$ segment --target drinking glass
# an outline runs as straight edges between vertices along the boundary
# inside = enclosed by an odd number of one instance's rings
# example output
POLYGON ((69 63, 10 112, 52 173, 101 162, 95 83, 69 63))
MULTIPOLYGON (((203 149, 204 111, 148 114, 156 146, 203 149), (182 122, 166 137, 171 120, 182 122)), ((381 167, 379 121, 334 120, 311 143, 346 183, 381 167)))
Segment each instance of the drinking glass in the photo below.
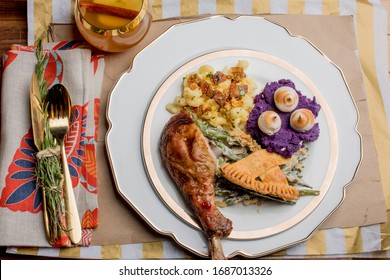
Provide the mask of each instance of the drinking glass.
POLYGON ((110 52, 118 52, 126 50, 130 48, 140 41, 146 34, 150 26, 152 19, 151 4, 146 0, 76 0, 75 5, 75 22, 82 36, 93 46, 103 51, 110 52))

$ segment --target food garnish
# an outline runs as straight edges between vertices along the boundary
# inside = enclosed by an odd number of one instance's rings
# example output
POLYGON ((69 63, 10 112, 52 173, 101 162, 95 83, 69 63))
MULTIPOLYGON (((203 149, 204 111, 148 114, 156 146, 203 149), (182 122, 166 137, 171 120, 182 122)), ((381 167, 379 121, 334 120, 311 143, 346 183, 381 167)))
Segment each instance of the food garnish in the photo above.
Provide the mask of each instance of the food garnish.
POLYGON ((277 89, 274 94, 274 102, 276 107, 282 112, 292 112, 297 106, 299 101, 299 97, 296 91, 292 88, 288 86, 282 86, 277 89))
POLYGON ((36 155, 37 160, 35 170, 37 178, 37 186, 43 190, 43 197, 46 207, 46 215, 48 228, 47 237, 48 242, 52 245, 56 245, 65 234, 66 230, 62 220, 65 213, 62 196, 63 196, 62 188, 63 178, 61 166, 61 162, 59 158, 59 146, 55 139, 51 133, 48 125, 47 110, 44 106, 44 102, 47 92, 47 82, 44 77, 44 68, 48 58, 44 53, 42 47, 42 43, 40 40, 37 45, 36 53, 37 61, 35 68, 39 90, 40 97, 38 103, 40 111, 43 130, 39 140, 35 144, 39 151, 36 155))
POLYGON ((91 2, 85 1, 79 1, 79 4, 80 8, 85 8, 87 11, 95 13, 107 14, 132 20, 136 18, 139 12, 137 11, 132 10, 114 6, 91 2))
POLYGON ((310 130, 314 125, 315 121, 315 117, 313 113, 308 109, 299 109, 293 112, 290 117, 290 125, 295 131, 300 132, 306 132, 310 130))
POLYGON ((280 130, 282 122, 280 117, 276 112, 272 111, 266 111, 262 113, 258 119, 258 126, 261 131, 266 134, 271 136, 272 135, 276 133, 280 130))

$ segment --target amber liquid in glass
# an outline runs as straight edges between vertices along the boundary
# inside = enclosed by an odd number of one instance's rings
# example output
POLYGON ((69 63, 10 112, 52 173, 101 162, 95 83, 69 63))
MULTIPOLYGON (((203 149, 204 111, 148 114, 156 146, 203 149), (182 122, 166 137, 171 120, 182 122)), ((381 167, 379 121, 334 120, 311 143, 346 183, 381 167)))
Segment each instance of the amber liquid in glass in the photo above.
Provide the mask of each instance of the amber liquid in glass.
POLYGON ((75 16, 75 20, 78 28, 83 37, 93 46, 101 50, 109 52, 117 52, 125 50, 131 47, 140 41, 145 35, 152 21, 151 9, 146 0, 81 0, 76 1, 75 16), (119 16, 116 15, 119 9, 119 16), (89 4, 93 5, 92 8, 89 4))

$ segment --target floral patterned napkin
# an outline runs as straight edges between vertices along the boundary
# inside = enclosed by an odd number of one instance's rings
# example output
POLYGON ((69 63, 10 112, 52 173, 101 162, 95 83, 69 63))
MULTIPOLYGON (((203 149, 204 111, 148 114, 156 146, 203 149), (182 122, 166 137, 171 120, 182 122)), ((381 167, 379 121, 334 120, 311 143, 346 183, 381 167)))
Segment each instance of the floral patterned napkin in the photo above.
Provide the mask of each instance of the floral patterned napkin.
MULTIPOLYGON (((3 57, 3 75, 1 95, 0 168, 0 246, 34 246, 43 247, 50 246, 45 237, 42 209, 42 192, 36 185, 35 167, 37 150, 33 142, 30 114, 30 80, 36 64, 35 47, 13 46, 3 57)), ((81 245, 88 246, 91 242, 92 231, 98 224, 98 211, 97 194, 98 190, 96 166, 96 145, 101 87, 103 78, 104 60, 103 55, 93 55, 91 49, 86 43, 77 41, 49 43, 43 47, 48 56, 48 61, 45 67, 44 75, 49 87, 57 83, 63 83, 70 93, 72 102, 71 124, 65 143, 68 163, 83 230, 81 245)), ((65 234, 54 246, 67 246, 71 245, 65 234)))

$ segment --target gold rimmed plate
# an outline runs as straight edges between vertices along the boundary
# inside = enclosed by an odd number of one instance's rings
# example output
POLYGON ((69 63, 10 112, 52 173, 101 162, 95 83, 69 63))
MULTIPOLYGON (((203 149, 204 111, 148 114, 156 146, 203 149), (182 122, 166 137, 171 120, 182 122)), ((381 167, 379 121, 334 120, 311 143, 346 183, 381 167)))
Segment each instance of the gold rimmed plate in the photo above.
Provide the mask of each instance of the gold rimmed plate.
POLYGON ((164 126, 172 115, 165 109, 166 105, 171 102, 181 92, 183 79, 188 73, 197 72, 198 68, 204 64, 211 65, 215 69, 222 69, 226 66, 234 66, 238 60, 245 60, 249 62, 249 66, 246 72, 249 76, 255 78, 258 86, 257 92, 260 92, 267 82, 276 81, 280 79, 290 79, 303 94, 310 98, 315 97, 322 109, 318 118, 321 131, 320 138, 314 143, 308 144, 311 157, 305 164, 304 178, 311 186, 320 191, 320 195, 315 197, 304 197, 299 200, 296 205, 288 205, 272 202, 266 202, 261 206, 250 206, 236 205, 221 209, 224 214, 233 221, 234 229, 228 238, 242 240, 261 238, 276 234, 297 224, 310 214, 317 206, 325 196, 331 184, 337 166, 338 144, 336 124, 331 111, 325 99, 319 90, 304 73, 285 61, 273 56, 259 51, 240 49, 218 51, 203 55, 190 61, 178 69, 168 77, 157 91, 152 100, 146 114, 142 138, 142 148, 146 169, 152 184, 166 205, 179 217, 196 228, 200 230, 198 223, 191 215, 173 182, 167 176, 157 148, 160 135, 164 126))
POLYGON ((320 195, 315 197, 303 197, 294 205, 283 205, 276 203, 267 203, 261 206, 248 206, 238 205, 222 209, 223 213, 233 220, 234 228, 231 236, 223 241, 225 253, 229 256, 241 255, 249 257, 261 256, 306 240, 338 207, 344 199, 345 186, 353 180, 361 159, 361 140, 356 128, 358 120, 358 112, 341 70, 308 41, 303 38, 291 36, 286 29, 259 17, 245 16, 232 20, 222 15, 175 25, 135 56, 132 69, 120 77, 111 93, 106 114, 110 127, 106 137, 106 146, 118 192, 155 231, 171 236, 181 246, 201 256, 209 255, 205 237, 161 163, 158 148, 158 140, 165 124, 171 116, 164 107, 181 93, 181 82, 186 73, 197 70, 201 64, 210 64, 216 69, 235 65, 238 59, 245 59, 250 63, 246 72, 257 81, 260 90, 266 83, 283 79, 291 79, 302 93, 310 98, 315 96, 322 108, 318 120, 321 129, 320 138, 309 146, 310 155, 305 164, 304 180, 320 191, 320 195), (216 32, 212 30, 229 30, 229 36, 216 32), (203 39, 190 41, 190 37, 203 39), (156 58, 156 53, 163 54, 156 58), (230 40, 235 37, 241 40, 230 40))

